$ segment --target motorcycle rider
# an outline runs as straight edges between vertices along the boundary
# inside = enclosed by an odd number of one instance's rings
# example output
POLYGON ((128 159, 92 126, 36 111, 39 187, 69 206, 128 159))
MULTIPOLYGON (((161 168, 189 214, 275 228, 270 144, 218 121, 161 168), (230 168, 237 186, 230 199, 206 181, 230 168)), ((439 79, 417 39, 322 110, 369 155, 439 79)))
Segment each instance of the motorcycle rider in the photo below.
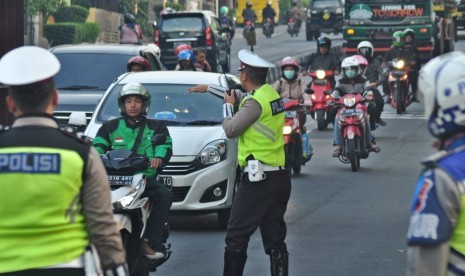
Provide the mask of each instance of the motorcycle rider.
POLYGON ((229 10, 227 6, 222 6, 220 9, 220 15, 218 20, 223 29, 227 29, 229 31, 230 35, 230 42, 234 36, 235 32, 235 28, 233 20, 232 20, 228 14, 229 12, 229 10))
MULTIPOLYGON (((405 48, 405 33, 402 31, 397 31, 393 33, 393 47, 388 51, 384 55, 381 67, 383 68, 383 75, 384 81, 383 85, 385 86, 384 91, 387 96, 385 102, 386 103, 391 103, 391 95, 388 81, 389 67, 389 62, 396 58, 401 59, 405 61, 407 66, 414 70, 416 67, 418 56, 418 52, 414 49, 409 48, 405 48)), ((410 80, 410 73, 409 71, 409 82, 410 80)))
MULTIPOLYGON (((301 72, 303 76, 307 75, 309 70, 333 70, 335 76, 339 75, 340 69, 340 65, 339 58, 334 54, 330 53, 331 45, 331 39, 327 37, 320 37, 317 41, 317 52, 305 57, 301 64, 302 65, 301 72)), ((334 76, 329 76, 328 79, 331 83, 331 87, 335 88, 335 80, 334 76)))
POLYGON ((177 55, 178 59, 178 63, 176 66, 175 71, 202 71, 202 69, 197 67, 196 68, 194 61, 195 61, 194 52, 189 49, 185 49, 180 51, 177 55))
POLYGON ((172 203, 172 196, 171 191, 157 181, 158 169, 167 164, 171 157, 172 153, 172 141, 165 123, 161 121, 153 119, 148 119, 146 116, 150 108, 151 100, 150 94, 144 86, 138 83, 127 83, 120 91, 118 97, 118 107, 122 117, 107 121, 102 125, 93 141, 94 146, 101 155, 112 149, 126 149, 131 150, 136 153, 146 155, 150 160, 150 167, 143 172, 147 179, 146 189, 143 195, 148 197, 153 207, 147 222, 143 246, 143 254, 150 259, 163 259, 165 256, 164 252, 163 239, 164 227, 168 217, 168 213, 172 203), (156 134, 164 134, 166 138, 165 142, 155 148, 150 147, 151 139, 156 134))
POLYGON ((298 5, 298 0, 292 0, 291 3, 291 7, 288 11, 287 18, 288 23, 291 17, 292 18, 293 18, 296 23, 296 26, 299 30, 304 17, 301 9, 298 5))
POLYGON ((272 2, 270 1, 268 1, 265 8, 263 8, 262 12, 262 16, 263 20, 262 23, 262 27, 263 29, 266 21, 266 19, 270 19, 271 24, 270 29, 271 27, 271 33, 273 33, 275 24, 274 19, 276 15, 276 13, 274 9, 272 7, 272 2))
POLYGON ((417 91, 418 79, 418 75, 421 68, 421 59, 417 49, 415 45, 414 47, 415 32, 411 29, 408 28, 403 31, 405 35, 405 44, 404 46, 405 50, 410 51, 416 58, 415 63, 411 65, 410 69, 411 69, 408 76, 412 91, 412 101, 418 102, 417 91))
MULTIPOLYGON (((300 69, 299 63, 295 57, 284 57, 281 63, 281 79, 276 81, 273 85, 273 88, 280 94, 281 98, 286 99, 294 99, 298 100, 302 103, 307 102, 311 103, 311 99, 309 95, 305 91, 307 84, 299 75, 300 69)), ((299 123, 303 134, 305 132, 306 114, 304 106, 302 109, 298 111, 299 117, 299 123)))
MULTIPOLYGON (((358 44, 357 49, 357 53, 365 58, 369 65, 364 69, 364 75, 365 77, 373 88, 372 91, 374 95, 374 100, 376 107, 377 112, 374 114, 376 123, 385 126, 387 123, 381 118, 381 114, 384 109, 384 101, 380 92, 377 87, 381 82, 382 76, 382 72, 381 63, 379 59, 374 57, 374 48, 372 44, 368 41, 363 41, 358 44)), ((374 125, 371 129, 373 130, 374 125)))
MULTIPOLYGON (((341 68, 342 70, 342 76, 335 88, 332 95, 335 101, 346 94, 358 94, 365 93, 367 98, 372 97, 372 92, 365 89, 369 88, 369 83, 362 75, 363 72, 357 59, 353 57, 347 57, 342 62, 341 68)), ((337 157, 341 155, 342 151, 341 141, 342 139, 340 134, 337 115, 335 116, 334 127, 334 146, 333 157, 337 157)), ((379 152, 380 148, 373 143, 372 140, 371 131, 367 114, 365 114, 365 128, 366 136, 365 134, 367 148, 371 151, 379 152)), ((337 107, 333 111, 337 113, 337 107)))
POLYGON ((251 1, 247 1, 246 3, 246 7, 242 12, 242 16, 244 20, 244 25, 245 23, 245 22, 250 21, 253 28, 255 23, 258 18, 255 11, 252 8, 252 3, 251 1))
POLYGON ((422 275, 426 276, 441 275, 465 275, 465 173, 465 119, 464 115, 465 97, 463 92, 465 55, 461 52, 455 51, 430 60, 421 70, 419 75, 418 90, 423 100, 430 134, 437 139, 436 146, 440 151, 422 162, 425 167, 419 177, 411 206, 411 212, 410 223, 407 234, 408 247, 407 252, 407 276, 422 275))
POLYGON ((125 13, 124 16, 124 24, 120 26, 119 25, 120 37, 120 43, 123 44, 136 44, 141 45, 143 37, 142 30, 139 24, 136 23, 134 15, 130 13, 125 13))
POLYGON ((127 67, 127 72, 135 72, 150 71, 151 67, 150 68, 150 63, 144 57, 140 56, 134 56, 128 60, 127 67))

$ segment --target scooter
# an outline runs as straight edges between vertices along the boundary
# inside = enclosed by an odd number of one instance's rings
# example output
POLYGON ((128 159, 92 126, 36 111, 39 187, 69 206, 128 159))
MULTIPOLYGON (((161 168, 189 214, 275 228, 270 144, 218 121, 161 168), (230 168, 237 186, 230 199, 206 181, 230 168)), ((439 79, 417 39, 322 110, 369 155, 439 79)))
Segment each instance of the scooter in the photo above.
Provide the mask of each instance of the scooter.
MULTIPOLYGON (((142 197, 146 186, 147 181, 145 175, 140 173, 137 174, 134 172, 144 170, 148 167, 150 163, 147 157, 143 155, 135 154, 131 151, 126 149, 116 149, 108 152, 104 155, 101 158, 107 172, 111 190, 112 202, 114 210, 114 218, 117 224, 122 237, 123 245, 126 251, 128 267, 131 275, 149 275, 149 271, 156 271, 156 268, 168 260, 172 253, 171 246, 167 241, 169 234, 169 226, 165 223, 164 234, 164 240, 162 253, 166 256, 162 259, 152 260, 147 259, 142 254, 143 237, 146 229, 146 223, 151 211, 152 205, 147 197, 142 197)), ((163 135, 155 135, 152 139, 152 145, 155 146, 167 138, 163 135)))
POLYGON ((310 108, 310 114, 313 119, 317 121, 317 126, 318 130, 325 130, 330 123, 334 123, 330 115, 333 108, 332 102, 333 98, 331 95, 333 88, 331 87, 331 83, 327 78, 334 75, 332 70, 316 70, 309 72, 309 76, 313 78, 309 88, 304 91, 311 95, 312 106, 310 108))
POLYGON ((273 23, 271 19, 267 17, 263 23, 262 30, 263 28, 263 35, 267 36, 265 37, 270 39, 273 33, 273 23))
POLYGON ((335 100, 335 104, 343 106, 338 110, 337 121, 342 140, 342 148, 341 155, 338 157, 341 162, 345 164, 351 164, 352 171, 355 172, 360 168, 360 159, 364 159, 368 158, 369 154, 366 143, 366 124, 370 122, 365 122, 365 116, 367 109, 365 102, 369 100, 360 94, 345 94, 342 98, 335 100))
POLYGON ((248 20, 247 22, 246 20, 244 25, 243 32, 243 36, 246 40, 248 47, 249 45, 251 50, 253 53, 253 46, 257 45, 256 44, 256 35, 254 26, 252 22, 248 20))
POLYGON ((300 31, 300 25, 298 21, 291 17, 289 20, 288 25, 287 31, 291 36, 291 37, 295 36, 297 37, 300 31))
POLYGON ((395 109, 397 114, 401 114, 401 113, 406 111, 406 107, 410 105, 412 101, 412 94, 409 89, 410 85, 409 81, 408 76, 410 69, 405 63, 405 61, 400 59, 395 59, 390 62, 389 67, 389 74, 388 81, 392 99, 391 102, 391 106, 395 109))
POLYGON ((296 110, 301 109, 302 105, 298 100, 289 99, 284 101, 285 113, 285 122, 283 132, 285 156, 285 166, 290 174, 292 170, 297 176, 301 171, 301 166, 310 160, 313 154, 313 149, 309 142, 309 134, 306 130, 302 135, 302 129, 300 125, 299 114, 296 110))

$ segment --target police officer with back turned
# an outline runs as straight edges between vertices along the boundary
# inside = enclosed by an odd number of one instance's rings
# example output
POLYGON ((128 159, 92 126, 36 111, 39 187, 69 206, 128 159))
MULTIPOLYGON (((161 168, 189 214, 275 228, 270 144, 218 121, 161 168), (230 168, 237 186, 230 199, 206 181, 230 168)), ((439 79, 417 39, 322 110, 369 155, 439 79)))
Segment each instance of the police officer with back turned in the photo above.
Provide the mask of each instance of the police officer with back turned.
POLYGON ((124 250, 113 216, 109 183, 99 156, 90 143, 59 129, 56 121, 52 116, 54 108, 58 102, 58 93, 55 87, 53 78, 60 68, 60 64, 57 58, 47 50, 33 46, 25 46, 13 50, 3 56, 0 62, 0 82, 10 86, 6 100, 7 108, 16 118, 11 128, 0 132, 0 275, 17 276, 71 276, 98 275, 95 265, 100 263, 105 275, 127 275, 124 250), (88 249, 92 242, 100 258, 100 262, 93 262, 88 249))
POLYGON ((224 270, 224 276, 242 276, 247 257, 247 249, 250 236, 260 227, 265 253, 270 255, 271 267, 271 275, 288 276, 288 254, 286 245, 284 241, 286 236, 286 225, 284 217, 290 195, 291 185, 289 172, 284 169, 285 160, 283 134, 284 120, 284 105, 280 96, 266 81, 268 69, 275 66, 248 50, 239 50, 238 56, 240 60, 240 79, 243 89, 248 93, 241 94, 231 91, 230 95, 225 92, 224 116, 223 127, 227 136, 231 138, 238 137, 238 161, 243 173, 233 202, 230 219, 227 227, 224 270), (236 102, 240 103, 238 111, 234 114, 233 106, 236 102))

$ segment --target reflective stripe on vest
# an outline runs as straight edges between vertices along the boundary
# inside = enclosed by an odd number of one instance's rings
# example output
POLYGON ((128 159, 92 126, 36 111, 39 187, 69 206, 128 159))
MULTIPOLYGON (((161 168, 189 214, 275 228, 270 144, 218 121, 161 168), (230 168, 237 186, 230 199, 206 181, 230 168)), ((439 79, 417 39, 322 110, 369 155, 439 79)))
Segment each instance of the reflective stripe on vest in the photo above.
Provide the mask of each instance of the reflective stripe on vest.
MULTIPOLYGON (((252 154, 256 160, 260 160, 261 162, 271 166, 284 166, 285 161, 284 150, 283 128, 285 119, 283 111, 273 115, 272 103, 280 99, 279 95, 270 85, 266 84, 255 91, 251 97, 260 104, 262 111, 260 118, 239 137, 238 148, 238 159, 240 166, 247 166, 246 158, 252 154)), ((244 98, 239 106, 241 108, 248 98, 244 98)))
POLYGON ((12 147, 10 148, 0 148, 0 184, 1 188, 0 197, 0 273, 48 266, 60 263, 68 262, 82 255, 88 243, 88 236, 80 204, 80 191, 83 183, 82 178, 84 167, 84 161, 78 152, 69 149, 38 147, 12 147))

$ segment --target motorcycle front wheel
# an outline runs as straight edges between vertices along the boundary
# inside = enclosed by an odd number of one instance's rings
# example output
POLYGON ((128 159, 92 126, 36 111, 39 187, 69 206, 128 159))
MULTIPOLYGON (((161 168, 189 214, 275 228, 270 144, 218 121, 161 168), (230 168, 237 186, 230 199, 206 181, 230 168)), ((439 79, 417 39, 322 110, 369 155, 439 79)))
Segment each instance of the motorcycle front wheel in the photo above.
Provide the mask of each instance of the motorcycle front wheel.
POLYGON ((351 139, 347 141, 347 146, 348 156, 351 164, 351 168, 353 172, 357 172, 359 167, 360 167, 360 159, 357 153, 357 149, 360 148, 360 142, 358 137, 353 138, 355 139, 351 139))
POLYGON ((394 93, 396 104, 396 112, 397 114, 401 114, 402 113, 404 109, 404 105, 401 88, 398 86, 401 84, 399 84, 395 87, 394 92, 394 93))
POLYGON ((327 114, 325 110, 317 110, 315 114, 316 115, 317 125, 318 130, 324 130, 326 129, 328 124, 327 121, 327 114))
POLYGON ((293 145, 290 143, 284 145, 285 157, 285 167, 290 175, 292 172, 293 156, 293 145))

